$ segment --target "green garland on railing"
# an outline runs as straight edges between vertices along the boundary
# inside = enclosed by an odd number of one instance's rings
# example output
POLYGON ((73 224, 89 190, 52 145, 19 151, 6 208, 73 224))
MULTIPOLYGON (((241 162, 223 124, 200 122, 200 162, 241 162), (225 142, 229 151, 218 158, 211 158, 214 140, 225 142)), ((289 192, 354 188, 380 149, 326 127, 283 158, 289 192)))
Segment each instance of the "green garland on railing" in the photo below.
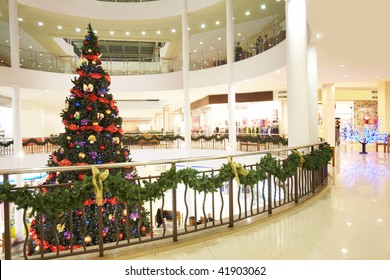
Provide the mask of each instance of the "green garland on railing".
POLYGON ((58 144, 58 138, 47 138, 43 141, 38 141, 38 140, 34 138, 29 138, 31 139, 28 139, 21 144, 24 146, 26 146, 30 144, 34 144, 39 146, 43 146, 48 144, 48 143, 56 145, 58 144))
MULTIPOLYGON (((147 201, 161 198, 166 191, 176 188, 178 184, 183 183, 187 185, 198 192, 203 192, 207 193, 217 191, 222 187, 224 183, 235 178, 234 172, 229 164, 223 164, 219 170, 210 174, 202 173, 196 170, 189 168, 182 169, 177 171, 175 164, 157 179, 153 181, 143 180, 143 186, 135 183, 137 179, 129 180, 125 179, 120 173, 114 176, 109 176, 103 183, 104 192, 109 192, 120 201, 130 204, 136 202, 141 204, 147 201)), ((35 190, 30 187, 26 187, 18 188, 8 183, 0 185, 0 202, 14 202, 18 209, 23 208, 23 209, 32 208, 31 216, 36 212, 44 213, 52 217, 56 217, 61 216, 65 212, 82 207, 83 203, 90 198, 90 194, 94 192, 91 177, 85 175, 83 181, 77 181, 71 187, 67 186, 63 187, 43 186, 35 190)), ((283 181, 295 175, 298 167, 311 170, 319 170, 320 167, 327 165, 331 158, 331 150, 329 144, 322 144, 319 148, 306 155, 293 151, 284 161, 278 161, 269 153, 262 157, 258 163, 252 168, 248 170, 247 177, 239 174, 240 184, 243 185, 253 187, 260 181, 266 179, 268 173, 283 181)))
POLYGON ((13 140, 9 140, 11 141, 4 142, 0 142, 0 146, 3 147, 8 147, 13 144, 13 140))
POLYGON ((237 141, 243 142, 256 143, 261 144, 272 143, 278 145, 276 144, 281 144, 285 146, 288 144, 288 140, 278 135, 238 135, 237 137, 237 141))

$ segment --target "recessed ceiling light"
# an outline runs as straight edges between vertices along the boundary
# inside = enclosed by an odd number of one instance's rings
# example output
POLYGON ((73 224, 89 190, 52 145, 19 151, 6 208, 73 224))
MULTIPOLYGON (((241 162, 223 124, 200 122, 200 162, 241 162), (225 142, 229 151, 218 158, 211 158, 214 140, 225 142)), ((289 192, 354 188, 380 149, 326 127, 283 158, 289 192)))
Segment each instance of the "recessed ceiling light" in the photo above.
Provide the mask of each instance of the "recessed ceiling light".
POLYGON ((278 70, 275 71, 276 74, 279 74, 280 72, 279 68, 278 70))
POLYGON ((194 53, 197 53, 197 50, 194 50, 194 53))
POLYGON ((162 31, 158 30, 157 29, 156 34, 161 34, 161 32, 162 31))
POLYGON ((60 25, 58 25, 57 28, 58 30, 62 30, 62 26, 60 25))
POLYGON ((130 35, 130 32, 126 31, 128 32, 125 32, 125 35, 130 35))
POLYGON ((171 31, 172 33, 176 33, 176 29, 173 28, 171 31))
POLYGON ((43 22, 38 22, 39 27, 40 26, 43 26, 43 22))
POLYGON ((341 64, 337 67, 343 68, 347 65, 341 64))
POLYGON ((347 75, 344 75, 344 78, 349 78, 351 76, 347 75))
POLYGON ((141 32, 142 35, 146 35, 146 32, 144 31, 141 32))
POLYGON ((251 15, 250 14, 250 11, 246 11, 245 14, 247 16, 251 15))
POLYGON ((7 40, 4 42, 8 43, 10 41, 7 40))
POLYGON ((238 33, 238 36, 241 36, 241 33, 238 33))
POLYGON ((221 37, 218 37, 218 40, 221 40, 221 37))
POLYGON ((74 29, 77 31, 75 32, 80 32, 82 30, 79 28, 74 29))
POLYGON ((93 30, 93 31, 96 35, 98 32, 98 30, 93 30))
POLYGON ((24 21, 23 20, 23 18, 19 17, 18 20, 20 22, 24 21))
POLYGON ((186 29, 189 31, 192 29, 189 27, 186 29))
POLYGON ((114 35, 114 31, 110 31, 110 35, 114 35))
POLYGON ((260 6, 261 10, 265 10, 266 8, 266 4, 263 4, 260 6))
POLYGON ((201 46, 203 43, 201 40, 200 42, 201 46))
POLYGON ((203 29, 207 26, 205 24, 201 24, 201 28, 203 29))
POLYGON ((216 25, 220 25, 220 21, 216 21, 215 23, 216 25))
POLYGON ((319 39, 321 38, 321 34, 320 33, 316 33, 316 38, 319 39))
POLYGON ((32 46, 30 44, 29 48, 32 49, 32 46))

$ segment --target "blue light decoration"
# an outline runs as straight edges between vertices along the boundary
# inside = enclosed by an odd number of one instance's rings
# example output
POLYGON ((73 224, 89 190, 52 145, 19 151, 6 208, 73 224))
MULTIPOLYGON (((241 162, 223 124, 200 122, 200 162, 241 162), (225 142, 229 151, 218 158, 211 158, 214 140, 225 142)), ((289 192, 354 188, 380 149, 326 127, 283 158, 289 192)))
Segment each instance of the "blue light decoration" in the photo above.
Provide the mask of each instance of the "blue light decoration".
POLYGON ((367 154, 366 149, 366 144, 370 144, 373 142, 378 142, 385 141, 388 133, 379 133, 379 124, 367 124, 362 128, 357 127, 353 127, 349 121, 346 126, 342 127, 340 133, 341 137, 345 140, 345 139, 354 140, 362 144, 362 152, 359 154, 367 154))

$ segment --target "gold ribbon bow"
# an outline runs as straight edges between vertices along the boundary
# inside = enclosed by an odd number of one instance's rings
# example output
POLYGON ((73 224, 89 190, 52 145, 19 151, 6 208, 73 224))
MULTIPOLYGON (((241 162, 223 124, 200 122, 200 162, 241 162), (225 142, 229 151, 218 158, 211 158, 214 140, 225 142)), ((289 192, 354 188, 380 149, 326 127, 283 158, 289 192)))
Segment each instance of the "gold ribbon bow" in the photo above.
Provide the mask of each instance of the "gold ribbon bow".
POLYGON ((94 186, 94 190, 96 195, 96 203, 99 207, 100 206, 102 205, 103 189, 103 181, 107 178, 109 174, 109 170, 105 170, 104 172, 100 172, 96 167, 92 166, 92 181, 94 186))
POLYGON ((239 174, 244 175, 242 176, 247 176, 249 172, 239 163, 237 163, 233 162, 231 157, 228 157, 228 162, 232 169, 235 176, 236 181, 238 185, 240 185, 239 174))

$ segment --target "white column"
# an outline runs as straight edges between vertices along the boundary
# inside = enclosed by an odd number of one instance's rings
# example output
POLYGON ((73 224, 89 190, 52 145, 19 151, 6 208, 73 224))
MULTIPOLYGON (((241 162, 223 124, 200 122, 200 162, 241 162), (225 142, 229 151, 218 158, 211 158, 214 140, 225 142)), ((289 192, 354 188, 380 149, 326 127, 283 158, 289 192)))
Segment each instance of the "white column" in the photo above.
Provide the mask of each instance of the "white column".
POLYGON ((233 73, 234 51, 234 33, 233 10, 233 5, 232 0, 226 0, 226 26, 227 48, 227 74, 228 96, 229 128, 229 146, 232 151, 236 151, 237 147, 236 134, 237 136, 236 128, 236 124, 235 103, 235 88, 233 84, 233 73))
POLYGON ((307 86, 307 31, 306 4, 306 0, 286 0, 286 6, 287 58, 287 77, 288 121, 288 141, 290 147, 310 144, 309 131, 309 106, 307 86))
POLYGON ((384 81, 378 83, 378 113, 379 125, 380 132, 385 132, 390 133, 390 114, 388 111, 390 107, 390 81, 384 81), (386 113, 387 110, 387 115, 386 113))
POLYGON ((169 107, 165 106, 163 108, 163 128, 164 136, 168 130, 169 132, 171 128, 170 127, 170 118, 169 107))
POLYGON ((318 78, 317 53, 315 45, 311 44, 308 49, 308 87, 309 109, 309 135, 310 143, 315 143, 319 141, 318 120, 318 78))
POLYGON ((287 135, 287 139, 288 137, 288 103, 286 100, 282 100, 284 101, 281 101, 282 112, 281 116, 281 120, 279 120, 279 128, 280 130, 279 132, 282 136, 282 134, 287 135))
POLYGON ((322 86, 322 95, 323 117, 323 130, 324 138, 333 148, 335 145, 335 88, 334 84, 326 84, 322 86))
POLYGON ((185 146, 187 153, 191 151, 191 124, 190 109, 189 86, 189 46, 188 23, 188 15, 187 0, 182 0, 182 48, 183 68, 182 73, 183 71, 183 86, 184 100, 183 104, 184 120, 184 130, 185 146))
MULTIPOLYGON (((18 85, 18 73, 20 68, 19 45, 19 37, 18 14, 17 0, 9 0, 9 20, 10 32, 11 66, 11 70, 12 98, 13 126, 13 132, 12 132, 14 144, 14 153, 15 167, 18 168, 22 167, 22 161, 23 153, 21 129, 21 106, 20 89, 18 85)), ((16 210, 15 217, 15 222, 16 242, 24 239, 23 214, 22 210, 16 210)), ((17 175, 15 179, 18 186, 23 186, 23 182, 22 175, 17 175)))

